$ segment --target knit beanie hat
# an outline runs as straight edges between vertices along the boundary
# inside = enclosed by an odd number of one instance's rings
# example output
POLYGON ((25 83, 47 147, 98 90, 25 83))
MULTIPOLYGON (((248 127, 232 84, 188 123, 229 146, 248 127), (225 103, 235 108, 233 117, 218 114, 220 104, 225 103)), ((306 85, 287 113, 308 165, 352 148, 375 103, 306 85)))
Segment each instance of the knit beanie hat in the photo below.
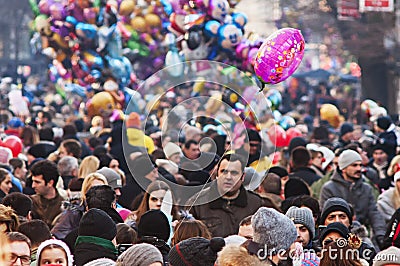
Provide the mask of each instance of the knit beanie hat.
POLYGON ((329 214, 335 211, 341 211, 345 212, 349 219, 351 225, 352 221, 352 213, 349 205, 344 199, 336 197, 332 198, 328 199, 324 204, 321 215, 319 224, 324 224, 326 219, 329 214))
POLYGON ((96 171, 96 172, 101 174, 107 179, 108 185, 112 187, 113 189, 122 188, 122 183, 121 176, 116 172, 110 168, 106 167, 102 167, 101 169, 96 171))
POLYGON ((67 264, 68 266, 72 266, 73 264, 73 257, 67 244, 60 240, 54 239, 50 239, 45 241, 40 244, 37 250, 37 254, 36 256, 38 260, 38 264, 40 263, 39 259, 44 248, 50 245, 57 245, 61 247, 64 251, 66 253, 67 259, 67 264))
POLYGON ((313 219, 313 215, 310 209, 305 207, 303 207, 299 208, 295 206, 291 206, 286 213, 286 216, 293 221, 294 224, 301 224, 305 226, 308 230, 310 234, 310 239, 313 239, 315 235, 315 223, 313 219))
POLYGON ((117 262, 118 266, 145 266, 150 265, 153 263, 159 262, 163 263, 163 258, 161 253, 155 246, 145 243, 135 244, 129 248, 118 257, 117 262))
POLYGON ((346 134, 354 131, 354 129, 353 124, 345 122, 345 123, 342 124, 340 128, 340 137, 341 137, 346 134))
POLYGON ((388 116, 382 116, 377 119, 377 126, 383 130, 387 130, 390 126, 392 123, 392 121, 390 117, 388 116))
POLYGON ((166 216, 162 211, 158 210, 150 210, 143 214, 138 225, 138 237, 141 238, 145 236, 157 237, 159 239, 166 241, 169 239, 170 233, 170 225, 168 220, 166 216))
POLYGON ((100 258, 89 262, 83 265, 86 266, 114 266, 116 265, 115 261, 112 260, 108 258, 100 258))
POLYGON ((395 265, 400 265, 400 249, 394 246, 392 246, 388 248, 379 252, 375 257, 373 261, 373 266, 395 265))
POLYGON ((129 128, 140 128, 141 126, 140 117, 138 113, 134 112, 133 112, 129 114, 128 119, 126 119, 126 127, 129 128))
POLYGON ((357 161, 362 161, 362 159, 359 153, 353 150, 347 149, 341 153, 338 159, 339 169, 342 170, 348 166, 352 164, 357 161))
POLYGON ((293 222, 286 216, 271 208, 261 207, 252 217, 251 221, 254 233, 253 236, 253 241, 257 243, 262 245, 266 245, 269 251, 274 251, 278 252, 281 250, 288 250, 291 244, 294 243, 297 237, 297 231, 295 226, 293 222))
POLYGON ((9 127, 13 128, 17 128, 24 127, 24 124, 21 119, 17 117, 12 117, 14 118, 11 118, 7 124, 9 127))
POLYGON ((149 156, 145 155, 140 155, 140 156, 134 159, 131 165, 129 165, 130 168, 133 174, 136 178, 141 178, 150 173, 156 166, 149 156))
POLYGON ((114 239, 117 233, 116 225, 112 219, 107 213, 100 209, 92 208, 87 211, 83 216, 79 224, 78 235, 81 236, 92 236, 110 240, 110 241, 114 239))
POLYGON ((176 266, 186 266, 190 265, 195 266, 213 266, 217 258, 217 253, 225 246, 225 242, 223 238, 217 237, 210 240, 200 237, 194 237, 182 241, 173 247, 168 254, 168 258, 171 265, 176 266))
POLYGON ((339 222, 335 222, 330 224, 324 229, 323 229, 319 237, 319 240, 322 246, 322 243, 325 238, 328 234, 332 232, 336 232, 340 234, 340 236, 346 239, 348 238, 349 230, 345 225, 339 222))
POLYGON ((180 147, 176 144, 172 142, 168 142, 165 146, 164 148, 164 152, 165 154, 167 159, 170 159, 171 156, 175 154, 180 154, 182 153, 180 147))

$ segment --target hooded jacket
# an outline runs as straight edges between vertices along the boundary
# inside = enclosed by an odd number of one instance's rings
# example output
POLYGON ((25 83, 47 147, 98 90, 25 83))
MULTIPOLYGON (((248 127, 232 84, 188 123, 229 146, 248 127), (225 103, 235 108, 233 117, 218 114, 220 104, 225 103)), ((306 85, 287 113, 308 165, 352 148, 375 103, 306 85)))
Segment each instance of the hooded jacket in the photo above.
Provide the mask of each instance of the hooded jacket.
POLYGON ((324 184, 321 190, 320 197, 320 206, 324 206, 326 200, 332 197, 338 197, 344 199, 353 206, 356 218, 361 224, 368 225, 368 224, 372 226, 375 236, 383 236, 385 233, 385 224, 377 207, 377 205, 372 192, 372 187, 364 182, 362 178, 356 180, 354 183, 344 180, 343 176, 337 171, 335 171, 332 176, 330 181, 324 184))
POLYGON ((381 214, 382 214, 383 218, 386 223, 389 221, 396 210, 394 206, 392 201, 394 193, 396 188, 392 187, 380 194, 377 201, 377 207, 381 214))

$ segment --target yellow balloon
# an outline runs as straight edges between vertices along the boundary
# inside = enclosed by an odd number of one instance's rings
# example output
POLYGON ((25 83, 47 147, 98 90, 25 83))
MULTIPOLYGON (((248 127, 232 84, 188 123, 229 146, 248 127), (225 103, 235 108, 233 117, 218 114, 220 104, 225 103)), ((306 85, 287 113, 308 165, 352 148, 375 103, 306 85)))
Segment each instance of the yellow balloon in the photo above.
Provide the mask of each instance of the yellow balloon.
POLYGON ((123 0, 120 5, 119 10, 119 14, 123 16, 128 16, 134 11, 135 7, 135 1, 133 0, 123 0))
POLYGON ((130 23, 133 29, 140 32, 145 32, 147 27, 145 19, 142 17, 138 16, 133 18, 132 18, 130 23))
POLYGON ((155 14, 149 13, 144 16, 145 21, 147 25, 153 28, 157 27, 161 27, 161 21, 160 17, 155 14))
POLYGON ((222 96, 221 94, 217 94, 212 96, 208 99, 208 100, 205 107, 207 114, 210 115, 214 114, 219 110, 222 105, 222 96))
POLYGON ((340 122, 340 115, 339 111, 335 105, 329 104, 323 104, 320 109, 320 118, 327 121, 335 128, 337 128, 339 126, 340 122))

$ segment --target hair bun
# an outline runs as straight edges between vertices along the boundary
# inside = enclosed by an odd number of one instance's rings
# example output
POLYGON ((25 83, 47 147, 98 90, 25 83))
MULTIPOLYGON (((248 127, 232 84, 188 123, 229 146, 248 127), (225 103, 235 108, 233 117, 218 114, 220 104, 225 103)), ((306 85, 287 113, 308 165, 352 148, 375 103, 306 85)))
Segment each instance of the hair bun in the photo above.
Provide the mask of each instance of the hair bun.
POLYGON ((225 240, 223 238, 219 237, 215 237, 210 240, 210 249, 217 253, 217 252, 221 251, 224 246, 225 246, 225 240))

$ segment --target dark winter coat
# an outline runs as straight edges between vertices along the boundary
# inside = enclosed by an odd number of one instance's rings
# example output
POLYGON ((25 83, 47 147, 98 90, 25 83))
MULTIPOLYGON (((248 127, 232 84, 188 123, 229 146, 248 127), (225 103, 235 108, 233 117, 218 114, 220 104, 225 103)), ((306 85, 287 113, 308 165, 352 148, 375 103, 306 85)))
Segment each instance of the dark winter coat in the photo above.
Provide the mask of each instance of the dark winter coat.
POLYGON ((371 225, 375 236, 383 236, 386 230, 384 221, 380 212, 378 211, 376 202, 372 191, 372 187, 364 182, 362 178, 358 179, 354 183, 344 180, 343 176, 337 171, 335 171, 332 176, 330 181, 324 184, 321 190, 320 197, 320 206, 323 206, 326 200, 332 197, 338 197, 344 199, 353 206, 356 217, 356 220, 365 225, 371 225))

